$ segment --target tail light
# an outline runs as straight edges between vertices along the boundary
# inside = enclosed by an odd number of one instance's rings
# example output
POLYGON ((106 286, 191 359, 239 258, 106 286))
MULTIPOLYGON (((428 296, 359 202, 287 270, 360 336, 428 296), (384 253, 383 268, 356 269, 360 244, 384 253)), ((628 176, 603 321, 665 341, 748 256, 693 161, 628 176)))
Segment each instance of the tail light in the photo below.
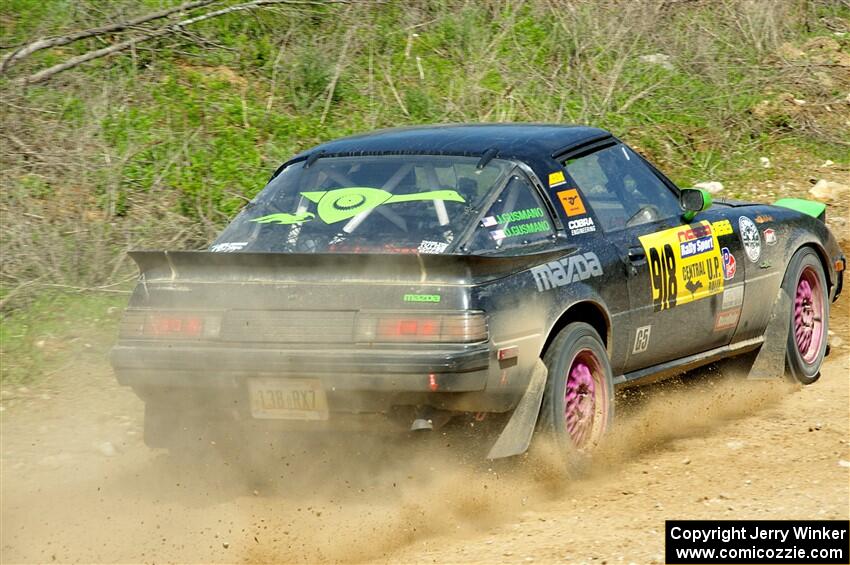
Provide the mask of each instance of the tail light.
POLYGON ((221 324, 221 315, 195 312, 190 313, 161 311, 156 312, 133 310, 127 310, 122 320, 118 335, 123 338, 154 339, 209 339, 218 337, 221 324))
POLYGON ((364 312, 359 315, 357 320, 356 337, 357 342, 401 342, 444 343, 469 343, 488 340, 488 333, 485 314, 481 312, 432 314, 386 313, 364 312))

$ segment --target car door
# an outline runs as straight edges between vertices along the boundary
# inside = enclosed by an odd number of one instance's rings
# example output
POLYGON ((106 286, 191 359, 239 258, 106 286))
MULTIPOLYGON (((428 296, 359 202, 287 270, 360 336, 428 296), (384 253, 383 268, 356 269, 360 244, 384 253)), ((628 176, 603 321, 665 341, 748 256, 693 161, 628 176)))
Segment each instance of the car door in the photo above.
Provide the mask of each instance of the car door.
POLYGON ((569 159, 563 165, 593 211, 606 238, 619 251, 627 281, 630 307, 629 320, 630 338, 623 372, 632 371, 712 348, 725 338, 713 332, 713 297, 723 291, 723 259, 715 230, 710 221, 697 219, 689 223, 684 221, 676 192, 639 156, 624 144, 614 143, 589 154, 569 159))

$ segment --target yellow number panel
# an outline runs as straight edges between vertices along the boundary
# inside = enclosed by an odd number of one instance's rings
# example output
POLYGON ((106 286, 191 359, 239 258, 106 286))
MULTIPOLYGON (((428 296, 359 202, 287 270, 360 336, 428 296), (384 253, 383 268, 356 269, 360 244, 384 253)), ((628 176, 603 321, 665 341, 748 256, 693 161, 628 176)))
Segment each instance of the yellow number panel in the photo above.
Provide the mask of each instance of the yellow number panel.
POLYGON ((708 221, 682 226, 646 235, 639 238, 648 259, 652 295, 655 312, 704 298, 722 292, 724 282, 721 252, 716 232, 708 221))

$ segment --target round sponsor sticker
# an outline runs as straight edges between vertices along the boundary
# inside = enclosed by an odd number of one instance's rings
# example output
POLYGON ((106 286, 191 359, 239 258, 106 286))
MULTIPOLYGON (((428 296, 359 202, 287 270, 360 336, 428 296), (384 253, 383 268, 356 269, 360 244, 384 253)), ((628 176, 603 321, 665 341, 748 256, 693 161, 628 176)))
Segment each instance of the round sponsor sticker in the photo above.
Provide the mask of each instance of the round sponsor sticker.
POLYGON ((721 252, 722 254, 724 273, 724 280, 730 280, 734 278, 736 273, 736 260, 734 256, 727 247, 723 247, 721 252))
POLYGON ((747 256, 750 260, 755 263, 759 260, 761 252, 761 241, 759 233, 755 223, 749 217, 741 216, 739 219, 739 224, 740 234, 744 249, 747 256))

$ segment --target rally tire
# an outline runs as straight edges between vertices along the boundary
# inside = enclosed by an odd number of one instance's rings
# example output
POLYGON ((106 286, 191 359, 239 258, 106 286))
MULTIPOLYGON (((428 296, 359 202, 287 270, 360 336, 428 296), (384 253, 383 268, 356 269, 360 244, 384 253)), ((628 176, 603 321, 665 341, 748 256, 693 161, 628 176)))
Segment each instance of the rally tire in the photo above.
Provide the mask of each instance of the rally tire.
POLYGON ((538 424, 538 433, 554 447, 560 460, 570 473, 580 473, 589 462, 591 455, 612 423, 614 410, 614 395, 612 371, 604 344, 595 329, 586 323, 573 322, 560 331, 545 354, 543 360, 549 372, 538 424))
POLYGON ((786 354, 786 374, 788 378, 804 385, 813 384, 820 376, 820 369, 826 352, 828 337, 829 305, 827 281, 818 255, 812 248, 804 247, 796 252, 789 263, 782 285, 783 291, 790 297, 791 307, 786 354))

